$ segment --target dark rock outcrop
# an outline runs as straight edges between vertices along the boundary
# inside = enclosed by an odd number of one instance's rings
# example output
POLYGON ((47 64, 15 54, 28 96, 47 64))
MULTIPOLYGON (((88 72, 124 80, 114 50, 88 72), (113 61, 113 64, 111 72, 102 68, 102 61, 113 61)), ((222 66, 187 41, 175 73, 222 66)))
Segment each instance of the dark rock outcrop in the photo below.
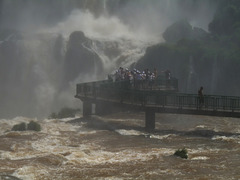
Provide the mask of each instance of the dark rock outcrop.
POLYGON ((64 69, 65 67, 66 81, 68 82, 73 80, 81 74, 87 74, 98 73, 102 71, 103 67, 101 60, 92 47, 92 41, 85 36, 83 32, 79 31, 74 31, 70 36, 67 48, 67 50, 65 58, 65 64, 64 69))
POLYGON ((183 92, 195 93, 200 86, 205 86, 205 93, 218 94, 226 94, 239 95, 239 87, 237 81, 239 81, 239 70, 236 69, 240 67, 239 59, 238 46, 235 46, 232 42, 230 43, 222 38, 215 40, 213 35, 206 32, 200 28, 194 28, 186 21, 179 21, 168 28, 163 35, 167 42, 158 44, 150 47, 146 51, 145 55, 135 64, 133 65, 135 68, 142 69, 148 68, 152 70, 156 67, 158 71, 170 70, 172 75, 179 79, 179 90, 183 92))
POLYGON ((185 20, 181 20, 168 27, 164 33, 163 34, 163 38, 168 42, 173 43, 178 41, 182 39, 197 39, 197 40, 205 38, 208 34, 207 32, 200 28, 196 27, 192 27, 189 22, 185 20))

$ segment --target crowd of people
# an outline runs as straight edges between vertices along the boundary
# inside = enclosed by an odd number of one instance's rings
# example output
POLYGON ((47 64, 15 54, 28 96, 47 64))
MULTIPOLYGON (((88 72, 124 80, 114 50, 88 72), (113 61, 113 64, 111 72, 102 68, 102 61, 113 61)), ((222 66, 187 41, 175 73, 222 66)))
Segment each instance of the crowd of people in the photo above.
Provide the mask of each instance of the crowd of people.
POLYGON ((148 68, 142 71, 136 69, 130 70, 127 68, 120 67, 120 68, 116 70, 113 74, 109 75, 109 79, 115 81, 113 82, 122 81, 130 82, 131 85, 138 88, 139 84, 146 86, 152 86, 155 84, 156 86, 155 80, 159 78, 160 76, 167 80, 170 80, 171 76, 170 70, 162 71, 158 74, 158 72, 156 68, 151 72, 148 68))
MULTIPOLYGON (((158 72, 156 68, 155 67, 152 73, 149 69, 146 69, 142 71, 142 72, 136 69, 130 70, 128 68, 124 68, 120 67, 121 68, 117 69, 113 75, 111 75, 111 77, 114 81, 131 80, 129 81, 136 80, 147 80, 152 81, 158 78, 158 72)), ((169 70, 165 70, 167 71, 161 71, 161 73, 165 73, 166 79, 170 79, 171 78, 171 74, 169 70)))

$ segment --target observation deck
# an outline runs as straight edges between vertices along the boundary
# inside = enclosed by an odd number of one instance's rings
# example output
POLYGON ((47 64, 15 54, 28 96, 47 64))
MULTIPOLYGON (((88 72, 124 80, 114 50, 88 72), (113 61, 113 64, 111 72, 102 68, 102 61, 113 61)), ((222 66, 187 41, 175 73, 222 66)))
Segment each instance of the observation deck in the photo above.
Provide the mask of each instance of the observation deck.
POLYGON ((145 111, 145 126, 147 131, 151 131, 155 129, 155 113, 165 113, 186 114, 233 117, 240 117, 240 97, 215 95, 204 95, 204 104, 200 105, 198 94, 187 94, 178 92, 178 80, 174 78, 169 80, 165 79, 159 79, 152 81, 141 80, 129 81, 118 81, 114 82, 109 80, 97 81, 77 84, 76 95, 74 96, 83 102, 83 116, 88 116, 93 114, 92 105, 95 104, 95 114, 100 115, 119 111, 123 109, 145 111))

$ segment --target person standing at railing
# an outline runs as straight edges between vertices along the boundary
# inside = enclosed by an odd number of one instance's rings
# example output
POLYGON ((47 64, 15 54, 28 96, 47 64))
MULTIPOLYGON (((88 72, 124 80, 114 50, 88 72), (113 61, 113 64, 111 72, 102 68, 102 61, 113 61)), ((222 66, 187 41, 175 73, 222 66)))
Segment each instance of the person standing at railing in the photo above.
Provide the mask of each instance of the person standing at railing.
POLYGON ((158 72, 156 68, 154 68, 154 72, 153 72, 155 77, 157 77, 158 76, 158 72))
POLYGON ((154 73, 151 73, 149 77, 149 85, 150 89, 153 89, 155 77, 154 73))
POLYGON ((203 88, 202 85, 198 91, 199 105, 200 110, 201 109, 204 103, 204 97, 203 92, 203 88))
POLYGON ((171 80, 171 74, 170 70, 167 69, 165 72, 166 84, 166 88, 169 89, 171 84, 170 78, 171 80))
POLYGON ((153 79, 154 83, 155 88, 157 86, 157 82, 158 72, 156 68, 154 68, 154 73, 153 71, 154 77, 154 81, 153 79))

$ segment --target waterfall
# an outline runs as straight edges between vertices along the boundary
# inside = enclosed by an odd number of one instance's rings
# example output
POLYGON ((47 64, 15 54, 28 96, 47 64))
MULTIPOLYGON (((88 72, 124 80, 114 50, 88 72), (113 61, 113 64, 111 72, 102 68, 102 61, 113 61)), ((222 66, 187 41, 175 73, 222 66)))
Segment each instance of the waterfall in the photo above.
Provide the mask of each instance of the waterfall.
POLYGON ((214 60, 212 71, 212 76, 210 80, 211 81, 210 88, 210 93, 213 94, 214 92, 218 92, 216 90, 216 86, 218 78, 219 73, 218 60, 218 56, 216 53, 214 60))
MULTIPOLYGON (((2 43, 0 47, 2 51, 1 58, 2 62, 7 62, 8 64, 1 63, 2 69, 5 73, 6 78, 8 78, 8 82, 2 82, 3 87, 2 88, 8 91, 5 106, 1 107, 1 114, 7 114, 7 108, 11 107, 12 114, 17 113, 20 115, 26 114, 39 116, 42 113, 49 113, 54 105, 53 105, 56 95, 60 92, 59 89, 61 83, 62 73, 62 63, 60 57, 62 57, 61 50, 55 48, 64 48, 64 43, 62 46, 56 47, 56 43, 59 35, 53 34, 31 34, 21 34, 21 38, 15 39, 8 38, 2 43), (13 63, 10 67, 9 63, 13 63)), ((15 34, 10 37, 19 36, 15 34)), ((6 96, 6 94, 1 94, 1 96, 6 96)))
POLYGON ((129 40, 123 39, 115 39, 114 41, 98 40, 93 40, 90 47, 94 53, 95 53, 100 57, 102 62, 104 66, 105 73, 109 73, 116 69, 117 69, 121 66, 122 67, 129 67, 143 56, 147 47, 149 46, 149 43, 143 42, 141 41, 133 43, 134 42, 129 40))
POLYGON ((108 10, 107 9, 107 0, 103 0, 103 14, 106 14, 108 10))
POLYGON ((190 56, 189 59, 188 73, 187 84, 187 89, 186 89, 188 93, 196 93, 196 90, 197 86, 196 88, 197 83, 196 74, 194 69, 193 58, 194 57, 190 56))
POLYGON ((192 61, 192 57, 190 57, 189 60, 188 74, 187 83, 187 92, 190 92, 191 85, 192 79, 193 68, 192 61))

